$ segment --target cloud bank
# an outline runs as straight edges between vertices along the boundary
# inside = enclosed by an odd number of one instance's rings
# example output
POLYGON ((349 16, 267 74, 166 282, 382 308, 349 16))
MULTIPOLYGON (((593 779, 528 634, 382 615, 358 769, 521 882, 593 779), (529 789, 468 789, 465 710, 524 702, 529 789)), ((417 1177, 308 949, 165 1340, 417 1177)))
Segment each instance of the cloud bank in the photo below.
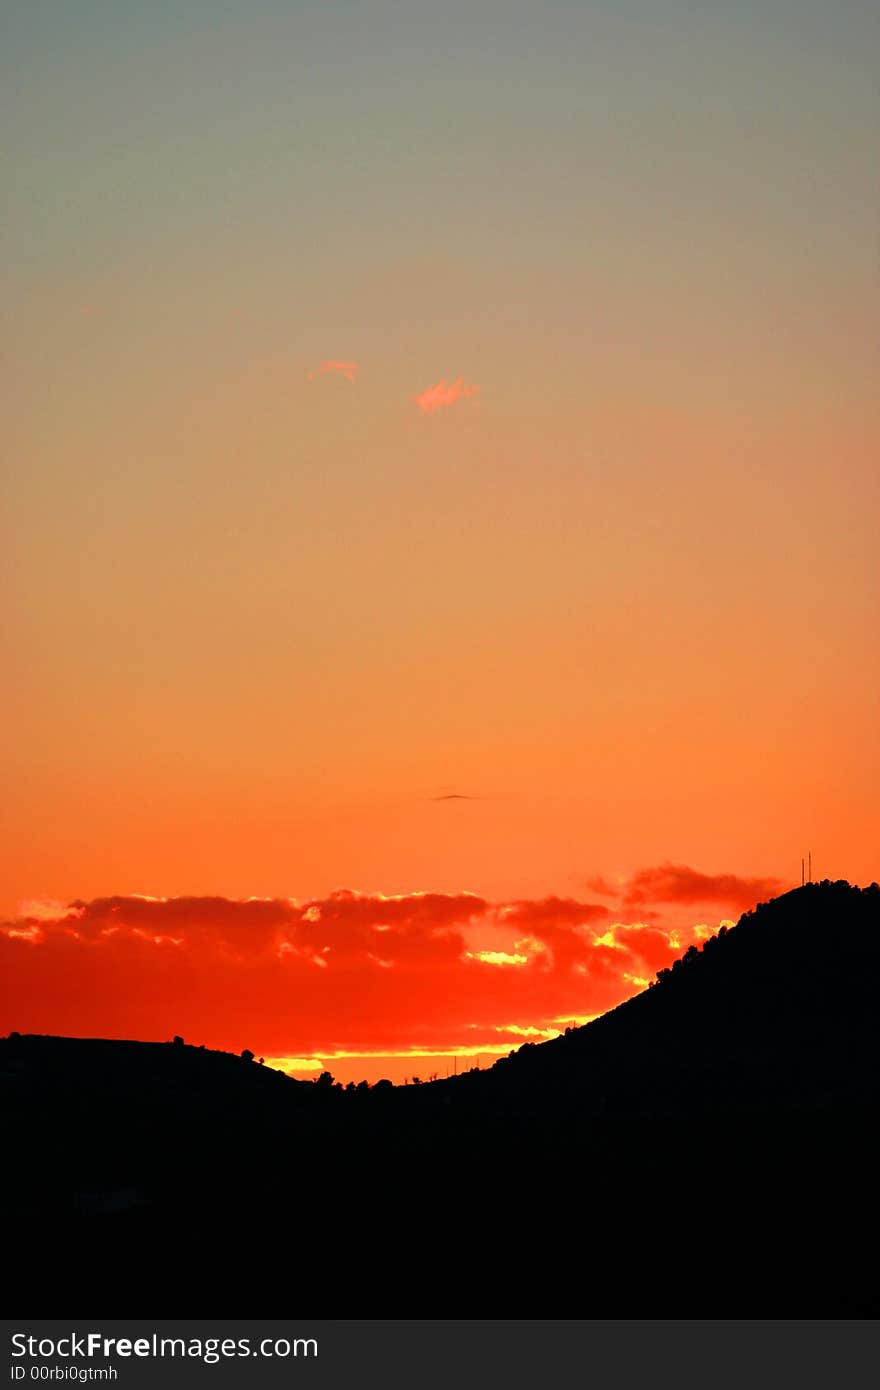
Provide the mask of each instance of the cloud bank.
POLYGON ((312 1058, 346 1049, 385 1051, 413 1048, 453 1051, 521 1042, 531 1028, 544 1037, 562 1025, 604 1012, 647 985, 655 973, 712 930, 704 922, 663 926, 645 909, 649 901, 752 906, 777 880, 705 875, 668 865, 640 871, 623 888, 618 906, 553 896, 496 903, 474 894, 420 892, 388 896, 342 890, 314 900, 109 896, 65 905, 30 903, 17 919, 0 925, 0 968, 7 983, 0 1030, 161 1039, 179 1032, 191 1040, 235 1051, 246 1045, 266 1055, 312 1058), (643 908, 638 915, 625 907, 635 901, 643 908))

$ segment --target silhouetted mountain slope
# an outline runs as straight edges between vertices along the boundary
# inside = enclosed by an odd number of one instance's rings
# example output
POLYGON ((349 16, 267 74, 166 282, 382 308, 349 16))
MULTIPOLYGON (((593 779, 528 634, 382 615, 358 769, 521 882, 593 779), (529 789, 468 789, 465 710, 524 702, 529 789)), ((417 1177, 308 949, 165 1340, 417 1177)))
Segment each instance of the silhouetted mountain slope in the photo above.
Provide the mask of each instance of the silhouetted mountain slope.
POLYGON ((3 1105, 9 1124, 7 1193, 23 1292, 29 1279, 55 1292, 39 1298, 40 1312, 181 1314, 209 1307, 218 1313, 477 1316, 859 1315, 880 1309, 875 1257, 877 1229, 880 889, 827 883, 807 886, 762 906, 665 973, 652 988, 593 1023, 546 1044, 526 1046, 491 1069, 424 1086, 354 1091, 294 1081, 233 1056, 180 1046, 24 1037, 0 1042, 3 1105), (281 1258, 285 1286, 264 1282, 259 1270, 281 1258))
POLYGON ((880 889, 858 890, 843 882, 809 885, 782 896, 742 917, 736 927, 708 940, 701 950, 693 947, 648 990, 587 1026, 550 1043, 525 1047, 492 1072, 492 1085, 508 1092, 536 1088, 540 1104, 546 1104, 548 1090, 575 1088, 582 1096, 621 1102, 623 1092, 646 1108, 691 1106, 701 1091, 712 1106, 728 1104, 745 1085, 750 1104, 760 1096, 770 1101, 818 1103, 824 1088, 836 1101, 847 1095, 854 1100, 875 1094, 878 1032, 877 988, 880 977, 880 889))

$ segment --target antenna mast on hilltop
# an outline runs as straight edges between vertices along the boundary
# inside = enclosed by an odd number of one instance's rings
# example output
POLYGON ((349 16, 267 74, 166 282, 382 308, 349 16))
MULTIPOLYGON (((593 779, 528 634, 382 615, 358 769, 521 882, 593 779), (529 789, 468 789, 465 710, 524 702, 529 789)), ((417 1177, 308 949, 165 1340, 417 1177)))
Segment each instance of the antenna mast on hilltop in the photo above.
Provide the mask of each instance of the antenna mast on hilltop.
POLYGON ((811 850, 808 853, 808 882, 812 883, 811 855, 811 850))
POLYGON ((801 861, 802 871, 802 888, 805 883, 805 862, 803 856, 801 861))

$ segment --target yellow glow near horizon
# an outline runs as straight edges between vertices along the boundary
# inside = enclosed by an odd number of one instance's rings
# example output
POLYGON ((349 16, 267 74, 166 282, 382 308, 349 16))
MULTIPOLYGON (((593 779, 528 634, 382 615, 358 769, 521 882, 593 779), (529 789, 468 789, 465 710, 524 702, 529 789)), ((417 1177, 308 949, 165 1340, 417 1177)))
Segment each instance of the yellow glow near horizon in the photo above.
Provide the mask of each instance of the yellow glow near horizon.
POLYGON ((528 957, 522 954, 491 950, 485 950, 476 952, 466 952, 466 958, 479 961, 485 964, 502 967, 507 966, 520 966, 528 963, 528 957))

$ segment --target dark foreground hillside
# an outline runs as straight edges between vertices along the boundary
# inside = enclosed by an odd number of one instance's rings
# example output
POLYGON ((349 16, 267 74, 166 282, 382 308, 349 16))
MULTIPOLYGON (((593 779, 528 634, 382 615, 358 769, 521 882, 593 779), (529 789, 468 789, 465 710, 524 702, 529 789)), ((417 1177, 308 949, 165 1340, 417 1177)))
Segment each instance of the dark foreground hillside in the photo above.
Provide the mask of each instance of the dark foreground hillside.
POLYGON ((350 1091, 295 1081, 235 1057, 182 1046, 26 1037, 0 1040, 0 1083, 6 1127, 3 1225, 15 1313, 169 1316, 198 1312, 232 1316, 860 1316, 880 1313, 878 1269, 880 889, 827 883, 798 889, 746 915, 735 928, 687 954, 649 990, 589 1026, 519 1052, 487 1071, 418 1087, 350 1091))

